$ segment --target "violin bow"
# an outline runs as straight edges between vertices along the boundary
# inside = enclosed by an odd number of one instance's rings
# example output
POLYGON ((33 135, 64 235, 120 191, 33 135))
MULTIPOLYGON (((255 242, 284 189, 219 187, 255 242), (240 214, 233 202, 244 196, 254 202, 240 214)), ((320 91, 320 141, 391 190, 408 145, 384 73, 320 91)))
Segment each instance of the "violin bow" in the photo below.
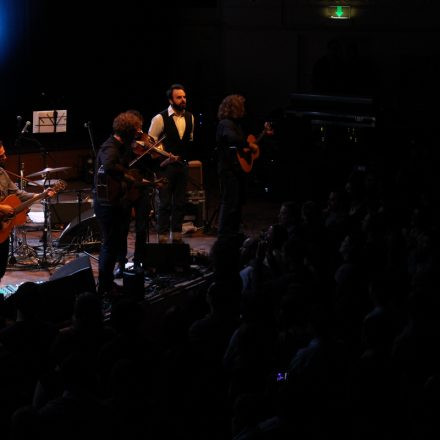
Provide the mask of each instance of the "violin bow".
POLYGON ((156 141, 152 146, 146 147, 146 150, 140 155, 134 159, 129 163, 129 168, 131 167, 139 160, 147 154, 151 152, 152 150, 154 151, 158 150, 156 148, 166 137, 166 135, 164 135, 156 141))

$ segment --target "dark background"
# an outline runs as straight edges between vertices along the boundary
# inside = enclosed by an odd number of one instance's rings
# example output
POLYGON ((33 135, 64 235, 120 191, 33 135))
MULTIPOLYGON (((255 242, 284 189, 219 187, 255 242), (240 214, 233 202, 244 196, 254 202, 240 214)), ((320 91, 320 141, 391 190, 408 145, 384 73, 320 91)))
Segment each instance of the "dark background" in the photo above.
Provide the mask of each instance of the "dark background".
MULTIPOLYGON (((341 3, 352 5, 352 19, 344 22, 331 20, 326 16, 327 0, 230 0, 182 1, 176 6, 169 2, 164 6, 130 0, 114 5, 110 2, 39 0, 3 0, 0 7, 0 78, 2 94, 0 102, 0 135, 10 151, 15 151, 17 134, 26 120, 32 120, 32 110, 68 109, 68 134, 34 135, 46 148, 90 147, 90 139, 84 123, 90 121, 96 146, 110 133, 113 117, 121 111, 134 107, 144 113, 146 129, 152 116, 167 105, 165 91, 171 83, 180 82, 187 86, 189 109, 195 114, 197 123, 196 141, 200 158, 205 162, 212 161, 217 107, 223 97, 230 93, 243 93, 247 99, 249 118, 255 132, 267 118, 274 120, 279 132, 272 155, 261 162, 263 184, 285 172, 286 162, 278 158, 296 151, 303 162, 309 160, 325 161, 329 158, 314 147, 313 135, 286 116, 291 92, 324 94, 373 96, 379 127, 363 136, 362 150, 386 150, 392 156, 411 141, 432 145, 437 142, 440 63, 438 8, 435 1, 361 0, 341 3), (326 55, 328 42, 337 40, 340 48, 337 81, 329 81, 325 90, 318 90, 313 75, 317 61, 326 55)), ((32 151, 36 144, 24 142, 20 147, 32 151)), ((277 182, 286 188, 290 183, 277 182)))

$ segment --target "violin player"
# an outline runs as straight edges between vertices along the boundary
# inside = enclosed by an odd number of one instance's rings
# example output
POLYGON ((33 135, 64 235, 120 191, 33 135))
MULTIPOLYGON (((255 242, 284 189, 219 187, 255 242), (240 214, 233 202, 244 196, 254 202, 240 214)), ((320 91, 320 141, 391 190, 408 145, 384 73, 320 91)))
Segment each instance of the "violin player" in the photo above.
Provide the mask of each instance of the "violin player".
POLYGON ((98 293, 102 296, 112 295, 118 291, 114 283, 114 270, 117 259, 125 252, 127 239, 126 230, 131 214, 131 203, 127 195, 127 190, 136 183, 136 179, 128 172, 130 160, 133 154, 132 147, 134 140, 142 130, 142 118, 130 111, 126 111, 117 115, 113 121, 113 132, 101 146, 97 154, 96 160, 93 192, 94 200, 94 209, 101 233, 101 245, 99 258, 98 293))
MULTIPOLYGON (((132 215, 134 215, 135 229, 135 243, 133 260, 135 272, 143 272, 142 262, 146 248, 148 226, 150 211, 150 188, 146 185, 132 185, 127 196, 126 204, 129 211, 128 215, 124 219, 123 239, 117 259, 117 265, 114 272, 114 278, 122 278, 124 269, 127 262, 127 241, 132 215)), ((154 181, 154 176, 151 170, 152 164, 152 155, 148 154, 142 155, 146 151, 136 140, 144 138, 142 131, 138 131, 132 144, 131 149, 127 154, 130 162, 137 157, 144 155, 137 161, 134 167, 129 172, 139 180, 154 181)), ((139 111, 131 109, 126 112, 132 114, 139 118, 142 125, 144 121, 143 117, 139 111)))

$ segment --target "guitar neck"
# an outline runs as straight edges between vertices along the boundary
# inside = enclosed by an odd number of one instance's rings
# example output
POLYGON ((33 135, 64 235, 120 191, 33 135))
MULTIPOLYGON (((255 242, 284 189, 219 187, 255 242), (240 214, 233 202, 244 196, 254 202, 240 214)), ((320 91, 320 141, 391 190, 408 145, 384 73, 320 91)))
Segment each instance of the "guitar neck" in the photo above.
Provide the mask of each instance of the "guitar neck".
POLYGON ((266 130, 263 130, 258 136, 256 140, 257 145, 262 139, 263 139, 266 134, 266 130))
POLYGON ((257 143, 258 144, 261 140, 262 139, 268 134, 268 130, 271 130, 271 126, 270 123, 265 123, 265 126, 263 130, 258 136, 256 139, 255 143, 257 143))
POLYGON ((42 193, 38 194, 27 200, 21 203, 20 205, 15 208, 15 212, 17 213, 21 212, 31 205, 37 201, 46 197, 48 193, 49 189, 47 189, 42 193))

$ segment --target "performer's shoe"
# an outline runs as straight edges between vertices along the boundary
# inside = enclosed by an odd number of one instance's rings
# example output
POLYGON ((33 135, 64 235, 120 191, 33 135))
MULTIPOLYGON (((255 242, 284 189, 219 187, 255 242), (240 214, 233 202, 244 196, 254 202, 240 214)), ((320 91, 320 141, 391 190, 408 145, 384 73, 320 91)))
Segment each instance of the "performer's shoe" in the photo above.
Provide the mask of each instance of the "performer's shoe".
POLYGON ((134 263, 134 269, 135 273, 139 274, 143 274, 144 272, 144 268, 143 268, 141 263, 136 261, 134 263))
POLYGON ((113 273, 114 278, 117 279, 123 278, 123 274, 124 268, 121 264, 118 264, 113 273))
POLYGON ((168 243, 169 237, 169 235, 167 234, 159 234, 158 238, 158 242, 161 243, 168 243))

